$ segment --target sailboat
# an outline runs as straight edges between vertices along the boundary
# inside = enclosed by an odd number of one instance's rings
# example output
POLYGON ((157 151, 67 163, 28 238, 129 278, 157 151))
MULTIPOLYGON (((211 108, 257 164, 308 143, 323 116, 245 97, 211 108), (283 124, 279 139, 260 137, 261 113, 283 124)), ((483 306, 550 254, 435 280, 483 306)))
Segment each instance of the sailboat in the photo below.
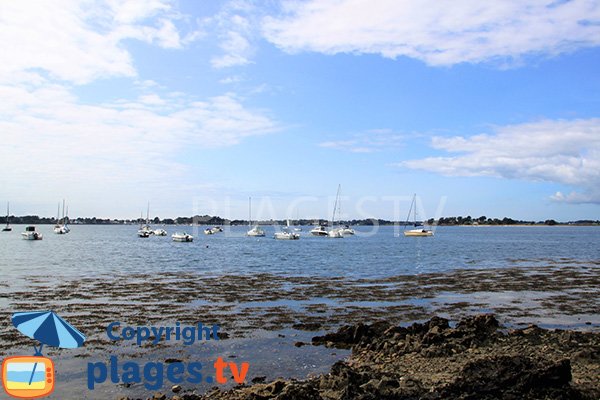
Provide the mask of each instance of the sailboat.
POLYGON ((57 222, 53 229, 55 234, 66 234, 70 232, 70 228, 68 226, 66 222, 65 209, 65 201, 63 198, 62 211, 62 218, 59 218, 60 212, 60 202, 58 206, 57 217, 57 222))
POLYGON ((146 222, 147 223, 143 224, 143 218, 141 213, 140 222, 140 227, 138 231, 138 237, 143 238, 147 238, 155 232, 152 229, 149 224, 149 203, 148 201, 147 212, 146 222))
MULTIPOLYGON (((247 231, 246 235, 252 237, 264 237, 265 235, 265 231, 258 226, 258 224, 257 224, 249 230, 247 231)), ((251 227, 252 226, 251 213, 251 197, 249 197, 249 225, 247 226, 251 227)))
POLYGON ((12 227, 10 227, 9 222, 9 202, 7 202, 7 207, 6 222, 6 226, 1 230, 4 232, 8 232, 12 231, 12 227))
POLYGON ((332 229, 327 232, 327 236, 331 238, 341 238, 345 237, 343 235, 340 227, 334 227, 335 218, 336 212, 338 208, 339 197, 341 188, 341 185, 338 185, 338 188, 336 196, 332 218, 332 224, 331 222, 332 229))
POLYGON ((414 194, 409 211, 405 225, 404 236, 417 237, 433 236, 433 231, 424 227, 423 224, 417 222, 416 198, 416 194, 414 194), (413 220, 413 229, 405 229, 409 225, 409 221, 410 217, 412 211, 414 217, 413 220))

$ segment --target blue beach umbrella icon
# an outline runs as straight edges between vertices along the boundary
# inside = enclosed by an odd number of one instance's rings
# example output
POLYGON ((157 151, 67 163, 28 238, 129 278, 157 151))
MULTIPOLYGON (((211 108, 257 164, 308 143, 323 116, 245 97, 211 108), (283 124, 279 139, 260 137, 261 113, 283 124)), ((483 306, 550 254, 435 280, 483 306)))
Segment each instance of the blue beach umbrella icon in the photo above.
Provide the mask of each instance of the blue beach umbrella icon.
MULTIPOLYGON (((83 334, 55 313, 50 311, 43 311, 41 312, 18 312, 13 314, 12 319, 13 325, 22 333, 27 336, 40 342, 39 348, 34 345, 35 356, 42 356, 41 352, 44 345, 62 348, 76 348, 82 346, 86 338, 83 334)), ((30 385, 36 369, 37 364, 35 362, 30 380, 30 385)))

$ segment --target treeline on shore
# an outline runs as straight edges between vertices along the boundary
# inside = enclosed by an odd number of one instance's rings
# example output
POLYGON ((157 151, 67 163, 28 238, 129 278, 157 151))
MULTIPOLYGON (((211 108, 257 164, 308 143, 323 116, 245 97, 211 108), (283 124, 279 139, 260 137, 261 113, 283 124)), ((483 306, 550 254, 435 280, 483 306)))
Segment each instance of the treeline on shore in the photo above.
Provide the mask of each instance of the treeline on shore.
MULTIPOLYGON (((581 220, 565 222, 559 222, 553 219, 549 219, 542 221, 531 221, 517 220, 506 217, 500 219, 483 216, 476 218, 459 216, 457 217, 442 217, 437 220, 431 218, 425 222, 429 225, 447 226, 480 225, 545 225, 549 226, 558 225, 580 225, 585 226, 600 225, 600 220, 581 220)), ((192 217, 162 218, 156 217, 148 221, 152 224, 159 225, 230 225, 235 226, 248 225, 249 221, 241 219, 230 220, 217 216, 197 215, 192 217)), ((135 224, 143 223, 146 219, 114 219, 91 217, 79 217, 67 220, 73 224, 100 225, 135 224)), ((34 225, 53 224, 57 223, 56 217, 42 217, 35 215, 27 215, 25 216, 10 216, 8 221, 12 224, 29 224, 34 225)), ((382 226, 399 224, 404 225, 405 221, 392 221, 383 219, 368 218, 342 221, 338 223, 354 226, 382 226)), ((300 219, 298 220, 290 220, 291 225, 328 225, 329 221, 322 219, 300 219)), ((286 220, 272 220, 253 221, 261 225, 286 225, 286 220)), ((6 217, 0 217, 0 224, 6 223, 6 217)))
POLYGON ((426 222, 430 225, 434 224, 444 226, 469 225, 547 225, 551 226, 556 225, 600 225, 600 220, 581 220, 565 222, 559 222, 553 219, 549 219, 542 221, 533 221, 515 220, 511 218, 505 217, 501 219, 497 218, 489 218, 485 216, 481 216, 478 218, 473 218, 470 216, 463 217, 462 215, 457 217, 443 217, 436 221, 435 219, 431 218, 426 222))
MULTIPOLYGON (((211 216, 207 215, 201 216, 198 215, 191 217, 163 218, 156 217, 149 220, 149 224, 162 225, 188 225, 192 224, 199 225, 248 225, 249 221, 241 219, 230 220, 216 216, 211 216)), ((73 224, 104 225, 133 224, 146 223, 146 218, 128 219, 115 219, 91 217, 79 217, 77 218, 68 218, 68 223, 73 224)), ((28 215, 26 216, 10 216, 8 221, 12 224, 29 224, 34 225, 53 224, 57 223, 57 217, 40 217, 36 215, 28 215)), ((370 218, 372 219, 354 219, 346 221, 341 221, 338 223, 356 226, 392 225, 396 222, 382 219, 370 218)), ((297 225, 322 225, 326 226, 330 223, 324 219, 302 219, 298 220, 290 220, 290 224, 297 225)), ((286 224, 286 220, 272 220, 252 221, 261 225, 286 224)), ((0 217, 0 224, 6 223, 6 217, 0 217)))

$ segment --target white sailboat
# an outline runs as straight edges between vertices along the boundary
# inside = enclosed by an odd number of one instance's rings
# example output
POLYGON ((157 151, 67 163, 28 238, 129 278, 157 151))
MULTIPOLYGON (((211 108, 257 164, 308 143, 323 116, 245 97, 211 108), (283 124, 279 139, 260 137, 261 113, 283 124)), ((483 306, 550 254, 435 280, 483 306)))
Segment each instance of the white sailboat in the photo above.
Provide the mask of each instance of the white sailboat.
POLYGON ((12 231, 12 227, 10 227, 9 220, 9 202, 7 202, 7 207, 6 222, 6 226, 1 230, 4 232, 8 232, 12 231))
POLYGON ((287 225, 279 232, 275 232, 274 237, 275 239, 282 240, 297 240, 301 237, 300 236, 299 234, 291 231, 290 228, 290 223, 288 219, 287 221, 287 225))
POLYGON ((154 232, 149 224, 149 203, 148 201, 147 212, 146 222, 147 223, 143 224, 143 218, 141 213, 140 222, 140 227, 137 233, 139 238, 147 238, 154 234, 154 232))
MULTIPOLYGON (((256 224, 255 226, 251 228, 247 231, 246 235, 250 237, 264 237, 265 235, 265 231, 256 224)), ((249 197, 249 225, 247 226, 251 227, 252 225, 251 212, 251 197, 249 197)))
POLYGON ((70 232, 70 228, 68 226, 66 217, 65 212, 65 201, 63 198, 62 209, 62 218, 58 217, 60 216, 60 202, 58 206, 57 217, 57 222, 53 230, 55 234, 66 234, 70 232))
POLYGON ((336 196, 332 218, 331 223, 332 228, 327 232, 327 236, 330 238, 342 238, 344 237, 341 230, 339 226, 337 227, 334 226, 336 212, 338 208, 339 198, 341 187, 341 185, 338 185, 338 188, 336 196))
POLYGON ((414 194, 409 211, 405 225, 404 236, 411 237, 420 237, 433 236, 433 232, 430 228, 425 228, 422 224, 417 222, 416 198, 416 194, 414 194), (409 225, 409 221, 410 217, 412 211, 414 217, 412 225, 413 225, 413 229, 405 229, 409 225))

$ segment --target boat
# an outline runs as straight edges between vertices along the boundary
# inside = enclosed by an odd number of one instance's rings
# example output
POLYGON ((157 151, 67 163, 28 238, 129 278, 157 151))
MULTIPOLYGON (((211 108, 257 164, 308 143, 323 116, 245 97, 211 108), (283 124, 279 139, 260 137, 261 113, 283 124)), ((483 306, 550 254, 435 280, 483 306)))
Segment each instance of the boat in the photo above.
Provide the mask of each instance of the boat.
POLYGON ((172 239, 172 240, 178 242, 192 242, 193 240, 193 236, 185 232, 177 232, 171 235, 172 239))
MULTIPOLYGON (((264 237, 265 235, 265 231, 256 224, 256 225, 247 231, 246 235, 250 237, 264 237)), ((251 213, 251 196, 249 199, 249 220, 248 227, 252 226, 251 213)))
POLYGON ((24 229, 26 231, 21 233, 23 239, 28 240, 42 240, 44 236, 40 233, 36 231, 36 227, 34 226, 28 226, 24 229))
POLYGON ((341 230, 338 228, 334 228, 327 232, 327 236, 330 238, 342 238, 344 237, 341 230))
POLYGON ((57 217, 57 222, 53 229, 54 233, 57 234, 66 234, 70 232, 70 228, 68 226, 67 222, 67 218, 65 214, 65 201, 63 198, 62 209, 62 218, 59 218, 60 214, 60 202, 58 206, 57 217))
POLYGON ((154 235, 157 236, 167 236, 167 231, 163 229, 155 229, 153 232, 154 235))
POLYGON ((404 236, 411 237, 425 237, 434 235, 432 230, 424 227, 422 223, 417 222, 416 198, 416 194, 414 194, 409 211, 405 225, 404 236), (411 213, 413 213, 413 229, 405 229, 409 225, 409 221, 411 213))
POLYGON ((275 232, 274 237, 275 239, 282 240, 296 240, 300 239, 300 235, 297 233, 291 231, 290 228, 290 224, 288 219, 287 222, 287 226, 282 229, 281 231, 277 232, 275 232))
POLYGON ((341 185, 338 185, 338 186, 335 203, 334 204, 334 209, 333 211, 331 223, 332 229, 327 232, 327 236, 330 238, 341 238, 345 237, 343 236, 341 227, 334 227, 336 211, 338 212, 338 221, 339 219, 339 214, 341 213, 339 205, 339 198, 341 187, 341 185))
POLYGON ((204 234, 209 235, 215 234, 216 233, 223 232, 223 231, 222 227, 218 226, 215 226, 211 228, 207 228, 204 230, 204 234))
POLYGON ((353 229, 348 225, 342 225, 340 228, 342 235, 346 236, 351 235, 355 235, 355 230, 353 229))
POLYGON ((12 227, 10 227, 9 222, 9 204, 7 201, 7 207, 6 222, 6 226, 1 230, 4 232, 8 232, 12 231, 12 227))
POLYGON ((311 234, 315 236, 327 236, 328 234, 328 232, 325 226, 321 225, 319 225, 309 231, 311 234))
POLYGON ((154 234, 154 231, 149 224, 149 202, 147 208, 147 213, 146 222, 147 223, 143 224, 143 217, 141 213, 140 220, 140 227, 137 233, 139 238, 147 238, 154 234))

